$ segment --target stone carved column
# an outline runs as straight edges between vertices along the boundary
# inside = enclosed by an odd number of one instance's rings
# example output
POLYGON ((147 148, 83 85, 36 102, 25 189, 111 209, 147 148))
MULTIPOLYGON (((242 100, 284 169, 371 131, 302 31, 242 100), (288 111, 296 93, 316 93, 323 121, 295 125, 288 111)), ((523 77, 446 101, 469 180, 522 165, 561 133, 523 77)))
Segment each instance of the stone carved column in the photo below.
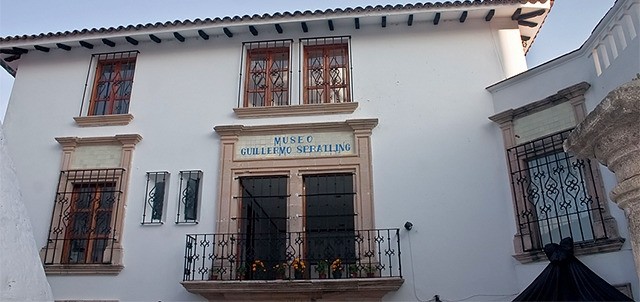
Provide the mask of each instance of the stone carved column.
POLYGON ((565 151, 573 153, 583 157, 594 158, 614 172, 616 176, 618 184, 613 188, 610 196, 615 203, 624 210, 628 220, 630 237, 637 272, 640 279, 640 79, 636 79, 611 91, 607 96, 575 129, 564 143, 565 151))

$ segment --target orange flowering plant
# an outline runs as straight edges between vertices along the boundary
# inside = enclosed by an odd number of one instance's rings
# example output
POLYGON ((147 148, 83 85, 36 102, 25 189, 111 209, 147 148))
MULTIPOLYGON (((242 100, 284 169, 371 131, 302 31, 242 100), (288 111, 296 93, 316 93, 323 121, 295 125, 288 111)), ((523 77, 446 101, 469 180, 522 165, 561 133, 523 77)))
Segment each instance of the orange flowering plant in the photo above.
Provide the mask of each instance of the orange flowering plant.
POLYGON ((342 262, 340 258, 336 258, 332 263, 330 267, 331 271, 334 272, 342 271, 343 269, 342 262))
POLYGON ((296 272, 304 272, 306 268, 305 262, 299 258, 296 258, 292 261, 291 266, 296 272))
POLYGON ((266 272, 266 270, 263 262, 259 260, 255 260, 252 265, 252 271, 255 272, 266 272))

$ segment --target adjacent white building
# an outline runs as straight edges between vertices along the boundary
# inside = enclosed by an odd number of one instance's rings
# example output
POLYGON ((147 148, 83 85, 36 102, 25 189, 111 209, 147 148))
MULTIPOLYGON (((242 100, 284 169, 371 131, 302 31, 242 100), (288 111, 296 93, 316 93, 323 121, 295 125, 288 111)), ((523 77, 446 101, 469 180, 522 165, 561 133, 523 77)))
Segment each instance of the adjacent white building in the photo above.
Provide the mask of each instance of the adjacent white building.
POLYGON ((612 89, 632 79, 639 71, 639 0, 618 0, 580 49, 528 71, 524 57, 552 6, 552 1, 510 1, 444 2, 221 18, 0 38, 1 64, 16 77, 3 127, 47 277, 56 300, 347 299, 420 300, 512 300, 548 264, 541 250, 544 244, 572 235, 579 258, 607 281, 640 298, 624 213, 606 197, 615 180, 608 170, 561 152, 565 134, 612 89))

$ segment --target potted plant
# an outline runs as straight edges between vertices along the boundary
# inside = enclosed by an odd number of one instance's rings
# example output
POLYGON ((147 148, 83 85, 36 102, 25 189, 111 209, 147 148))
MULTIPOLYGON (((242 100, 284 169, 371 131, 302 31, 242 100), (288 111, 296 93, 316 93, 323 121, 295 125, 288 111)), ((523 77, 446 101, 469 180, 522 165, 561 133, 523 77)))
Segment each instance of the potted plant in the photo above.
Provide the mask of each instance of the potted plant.
POLYGON ((273 268, 273 269, 275 273, 276 279, 284 279, 287 268, 287 263, 279 263, 281 264, 276 264, 273 268))
POLYGON ((299 258, 296 258, 292 261, 291 266, 294 271, 294 275, 296 279, 302 279, 306 268, 305 262, 299 258))
POLYGON ((260 260, 254 260, 254 261, 251 266, 251 270, 253 275, 253 279, 264 279, 266 271, 266 269, 264 263, 260 260))
POLYGON ((320 279, 325 279, 328 268, 328 261, 326 260, 320 260, 317 264, 315 268, 316 273, 317 272, 320 279))
POLYGON ((243 280, 247 271, 247 266, 246 264, 242 264, 236 268, 236 278, 239 280, 243 280))
POLYGON ((340 279, 344 268, 343 267, 342 262, 340 258, 336 258, 331 264, 330 268, 332 275, 334 279, 340 279))
POLYGON ((349 275, 350 273, 351 278, 357 278, 360 271, 357 264, 350 264, 348 267, 349 275))
POLYGON ((377 270, 376 266, 370 263, 364 266, 364 270, 366 274, 366 276, 370 278, 375 276, 375 274, 377 270))

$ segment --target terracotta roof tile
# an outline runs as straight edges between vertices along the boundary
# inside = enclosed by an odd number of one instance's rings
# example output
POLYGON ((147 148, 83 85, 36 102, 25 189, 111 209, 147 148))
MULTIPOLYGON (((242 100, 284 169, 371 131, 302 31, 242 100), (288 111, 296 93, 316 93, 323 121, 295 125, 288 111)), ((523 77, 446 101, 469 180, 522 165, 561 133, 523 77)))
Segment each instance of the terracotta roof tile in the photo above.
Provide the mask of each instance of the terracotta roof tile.
POLYGON ((189 20, 190 19, 142 24, 103 28, 105 27, 59 32, 53 33, 53 32, 30 35, 20 35, 4 37, 0 38, 0 42, 43 39, 53 37, 71 36, 80 35, 102 33, 109 33, 147 29, 175 27, 196 25, 229 24, 262 20, 275 20, 294 17, 308 17, 327 16, 345 14, 357 14, 369 12, 398 11, 407 10, 471 6, 494 5, 505 5, 523 3, 540 3, 553 2, 553 0, 466 0, 464 1, 451 1, 408 4, 364 6, 341 8, 311 11, 311 10, 288 12, 282 12, 238 16, 230 16, 189 20))

